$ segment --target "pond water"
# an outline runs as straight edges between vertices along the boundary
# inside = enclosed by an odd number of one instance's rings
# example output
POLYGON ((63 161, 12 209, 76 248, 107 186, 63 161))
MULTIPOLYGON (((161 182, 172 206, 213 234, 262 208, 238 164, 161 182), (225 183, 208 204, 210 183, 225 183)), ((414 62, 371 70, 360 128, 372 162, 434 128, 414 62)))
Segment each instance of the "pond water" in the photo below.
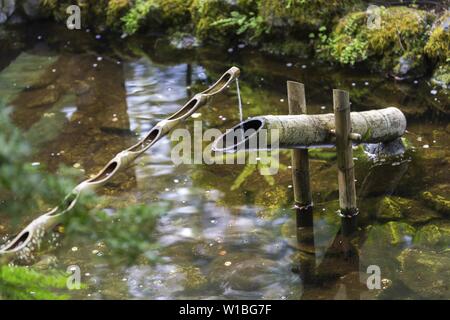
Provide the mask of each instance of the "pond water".
MULTIPOLYGON (((156 230, 147 236, 155 242, 155 250, 133 257, 117 255, 100 241, 74 233, 60 239, 57 247, 40 254, 38 258, 56 257, 55 268, 64 270, 70 265, 78 265, 87 288, 70 292, 74 298, 91 299, 214 299, 378 299, 449 298, 450 276, 448 272, 450 233, 449 210, 435 205, 436 201, 423 196, 424 191, 448 199, 450 129, 448 124, 449 106, 448 91, 434 86, 425 78, 402 83, 358 69, 349 70, 298 58, 274 58, 242 45, 228 50, 201 48, 186 50, 171 49, 163 39, 138 38, 115 41, 87 32, 65 31, 53 25, 38 25, 27 30, 12 30, 17 34, 15 45, 0 50, 0 100, 13 107, 12 120, 24 132, 34 151, 29 161, 39 163, 53 173, 62 164, 77 168, 85 178, 98 171, 118 152, 132 145, 159 121, 171 115, 194 94, 203 90, 234 64, 241 69, 240 88, 244 118, 267 114, 284 114, 288 112, 286 80, 295 80, 305 84, 309 113, 332 113, 332 88, 349 89, 353 112, 395 106, 404 111, 408 121, 408 150, 402 156, 384 161, 370 161, 361 153, 355 153, 356 176, 360 212, 354 232, 348 235, 337 212, 338 207, 337 172, 333 149, 311 152, 311 182, 314 200, 313 225, 296 228, 296 215, 300 224, 309 214, 294 210, 289 151, 280 151, 280 168, 275 176, 262 176, 257 167, 249 165, 191 164, 174 165, 171 159, 171 150, 175 143, 167 136, 150 149, 129 169, 98 192, 105 197, 100 206, 113 216, 117 209, 140 203, 163 203, 168 207, 158 220, 156 230), (379 266, 381 273, 381 289, 368 290, 368 266, 379 266), (428 229, 433 230, 434 240, 421 241, 428 229), (151 254, 157 259, 146 259, 151 254)), ((232 85, 226 92, 215 97, 197 112, 195 120, 201 120, 203 129, 219 128, 222 132, 240 122, 236 86, 232 85)), ((38 215, 37 211, 19 217, 19 224, 12 225, 0 216, 1 234, 4 240, 38 215)), ((193 118, 179 127, 193 130, 193 118)))

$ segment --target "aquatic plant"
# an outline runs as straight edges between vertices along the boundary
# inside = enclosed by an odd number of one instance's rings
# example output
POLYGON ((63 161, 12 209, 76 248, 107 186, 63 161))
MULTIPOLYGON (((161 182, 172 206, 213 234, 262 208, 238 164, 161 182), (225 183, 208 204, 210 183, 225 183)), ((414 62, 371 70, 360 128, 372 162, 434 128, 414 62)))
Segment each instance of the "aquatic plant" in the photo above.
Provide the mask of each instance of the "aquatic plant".
POLYGON ((64 233, 69 237, 80 238, 80 235, 84 235, 88 238, 90 243, 97 241, 101 241, 106 247, 109 255, 114 258, 124 258, 131 261, 142 255, 146 257, 148 261, 155 261, 157 258, 157 251, 158 247, 155 243, 155 234, 156 226, 160 216, 166 212, 168 208, 166 203, 156 203, 149 205, 142 204, 138 205, 133 205, 117 210, 112 214, 104 210, 98 209, 94 209, 90 210, 89 215, 81 212, 70 217, 70 222, 65 223, 64 233))
POLYGON ((4 266, 0 266, 0 299, 29 300, 63 300, 71 298, 67 293, 67 275, 61 272, 55 271, 38 271, 32 268, 24 267, 2 265, 4 266))
POLYGON ((12 124, 9 116, 10 110, 5 108, 0 108, 0 126, 2 130, 0 133, 0 143, 2 147, 0 151, 0 212, 4 215, 17 219, 21 214, 27 213, 33 208, 47 208, 59 202, 64 196, 74 185, 73 179, 80 174, 75 170, 63 167, 59 169, 59 175, 54 175, 44 171, 41 165, 37 166, 30 163, 30 158, 32 158, 32 150, 19 129, 12 124))

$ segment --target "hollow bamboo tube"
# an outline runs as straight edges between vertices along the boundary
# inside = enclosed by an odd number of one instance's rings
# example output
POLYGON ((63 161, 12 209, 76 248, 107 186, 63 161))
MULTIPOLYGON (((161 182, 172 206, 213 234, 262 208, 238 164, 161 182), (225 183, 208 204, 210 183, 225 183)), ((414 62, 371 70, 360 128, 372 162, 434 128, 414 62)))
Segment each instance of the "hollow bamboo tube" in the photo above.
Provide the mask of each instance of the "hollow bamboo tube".
POLYGON ((358 212, 356 205, 356 194, 352 145, 350 138, 350 134, 352 131, 352 124, 350 120, 350 105, 348 92, 334 89, 333 93, 335 124, 338 176, 339 198, 341 213, 342 216, 347 217, 355 216, 358 212))
MULTIPOLYGON (((292 170, 293 184, 294 198, 296 206, 305 207, 312 205, 312 198, 310 188, 309 163, 308 149, 294 149, 291 156, 292 170)), ((307 112, 305 93, 304 85, 298 82, 288 81, 287 86, 289 113, 291 115, 295 115, 306 114, 307 112)))
MULTIPOLYGON (((252 118, 237 125, 218 138, 213 145, 213 151, 231 152, 241 150, 276 148, 296 148, 334 145, 336 141, 335 130, 335 114, 323 114, 321 115, 283 115, 277 116, 269 115, 252 118), (242 136, 242 129, 246 134, 242 136), (273 128, 277 134, 273 134, 273 128), (262 139, 265 135, 268 138, 262 139)), ((353 131, 351 137, 358 137, 358 143, 374 143, 390 141, 402 136, 406 129, 406 118, 400 110, 392 107, 382 109, 350 113, 351 126, 353 131)))

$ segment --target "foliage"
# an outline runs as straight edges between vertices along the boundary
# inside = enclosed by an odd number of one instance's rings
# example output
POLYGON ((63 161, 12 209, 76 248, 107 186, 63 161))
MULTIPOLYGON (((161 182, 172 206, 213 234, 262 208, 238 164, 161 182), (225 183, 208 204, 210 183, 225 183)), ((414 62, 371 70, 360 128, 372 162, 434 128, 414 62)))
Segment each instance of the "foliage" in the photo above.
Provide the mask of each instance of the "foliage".
POLYGON ((132 7, 121 20, 124 22, 123 31, 128 34, 132 34, 136 32, 140 27, 143 21, 147 16, 151 10, 157 7, 154 1, 142 0, 137 0, 132 7))
POLYGON ((58 300, 69 299, 68 295, 63 293, 63 289, 66 289, 67 275, 56 271, 48 271, 46 272, 34 270, 26 267, 10 266, 3 265, 5 266, 0 266, 0 299, 29 300, 58 300))
POLYGON ((450 11, 447 10, 436 22, 432 30, 431 34, 427 43, 425 47, 425 52, 430 58, 441 61, 449 63, 450 51, 450 33, 449 31, 450 11))
POLYGON ((230 17, 221 19, 215 22, 213 22, 211 26, 224 27, 233 27, 236 31, 236 35, 248 34, 248 38, 251 40, 261 37, 262 35, 270 32, 270 28, 265 23, 262 17, 254 15, 256 14, 252 12, 247 14, 241 13, 237 11, 232 11, 230 17))
POLYGON ((71 169, 63 168, 59 169, 59 175, 54 175, 44 172, 41 167, 33 166, 28 162, 31 156, 32 149, 24 139, 20 131, 11 122, 9 118, 9 110, 4 108, 0 108, 0 126, 2 130, 0 134, 0 168, 0 212, 16 218, 21 214, 37 208, 41 210, 45 210, 50 207, 54 207, 74 186, 73 179, 78 173, 71 169))
POLYGON ((156 203, 151 205, 136 205, 118 210, 113 214, 105 210, 91 210, 89 216, 82 213, 69 217, 70 221, 67 221, 65 231, 69 237, 72 236, 79 239, 81 235, 87 236, 82 238, 88 238, 89 242, 100 241, 104 243, 109 253, 115 256, 133 260, 143 254, 148 260, 152 261, 156 259, 156 251, 157 247, 154 243, 155 239, 154 235, 158 219, 167 210, 167 206, 162 203, 156 203))

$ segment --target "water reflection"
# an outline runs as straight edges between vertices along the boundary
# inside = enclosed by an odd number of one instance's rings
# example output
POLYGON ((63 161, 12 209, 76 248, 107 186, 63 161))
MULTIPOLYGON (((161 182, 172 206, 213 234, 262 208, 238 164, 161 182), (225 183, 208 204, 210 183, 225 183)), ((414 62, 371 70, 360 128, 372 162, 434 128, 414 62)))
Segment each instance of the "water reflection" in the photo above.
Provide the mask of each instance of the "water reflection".
MULTIPOLYGON (((407 137, 415 144, 419 136, 432 148, 409 151, 397 166, 389 162, 376 167, 362 156, 355 162, 360 213, 356 231, 353 221, 342 221, 337 214, 337 190, 335 161, 320 154, 311 160, 311 181, 315 206, 313 211, 292 209, 292 185, 288 154, 280 152, 280 172, 270 180, 242 165, 174 165, 170 160, 171 142, 168 136, 162 139, 141 158, 138 163, 106 188, 108 213, 113 215, 116 208, 136 203, 168 202, 169 208, 159 221, 156 233, 158 262, 150 264, 144 255, 130 262, 112 256, 107 247, 88 238, 65 238, 55 252, 60 266, 77 263, 87 275, 88 291, 80 293, 80 298, 235 298, 315 299, 326 298, 379 298, 380 292, 369 292, 365 284, 367 265, 379 264, 385 279, 416 289, 411 276, 399 275, 398 254, 411 247, 412 235, 409 225, 418 230, 432 221, 448 222, 440 212, 427 206, 417 196, 428 188, 448 183, 448 131, 435 103, 428 96, 429 88, 425 82, 415 86, 395 84, 379 77, 358 72, 338 71, 327 66, 315 66, 309 61, 299 62, 309 66, 305 69, 293 66, 287 69, 285 61, 278 61, 248 50, 231 56, 217 50, 201 49, 192 54, 157 50, 146 38, 142 53, 117 57, 108 49, 94 48, 90 53, 81 46, 62 50, 57 41, 45 49, 41 46, 33 51, 23 53, 0 73, 0 97, 14 102, 14 121, 28 133, 29 139, 36 139, 34 160, 53 168, 62 163, 86 169, 86 175, 102 167, 115 153, 131 145, 157 122, 171 114, 195 92, 205 89, 208 84, 231 65, 236 64, 243 70, 240 85, 245 116, 287 113, 286 79, 305 82, 308 102, 312 113, 331 112, 331 96, 323 93, 333 87, 350 90, 354 111, 397 105, 408 115, 408 128, 417 135, 407 137), (386 215, 385 195, 406 199, 408 204, 399 216, 386 215), (30 93, 34 97, 42 96, 41 104, 29 105, 30 93), (15 78, 16 88, 5 83, 15 78), (412 92, 421 99, 406 99, 412 92), (40 86, 32 85, 37 80, 46 80, 40 86), (32 83, 25 79, 26 74, 33 76, 32 83)), ((236 92, 234 87, 204 107, 199 117, 205 128, 228 128, 239 120, 236 92)), ((412 291, 395 288, 386 297, 409 298, 412 291)), ((414 271, 415 252, 404 261, 414 271)), ((442 253, 429 253, 435 259, 442 259, 442 253)), ((188 121, 180 126, 192 129, 192 123, 188 121)))

